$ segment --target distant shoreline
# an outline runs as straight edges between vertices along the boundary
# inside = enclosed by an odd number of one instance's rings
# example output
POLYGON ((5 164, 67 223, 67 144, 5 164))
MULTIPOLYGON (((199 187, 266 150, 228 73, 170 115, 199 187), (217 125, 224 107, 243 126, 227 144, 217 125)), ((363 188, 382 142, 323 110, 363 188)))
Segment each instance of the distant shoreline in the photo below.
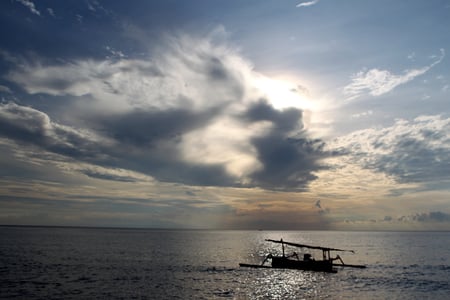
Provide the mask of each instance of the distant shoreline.
POLYGON ((294 231, 303 232, 381 232, 385 233, 392 232, 396 233, 401 232, 406 232, 404 233, 413 232, 450 232, 450 230, 419 230, 415 229, 409 230, 344 230, 332 229, 328 230, 318 229, 317 230, 311 229, 243 229, 225 229, 210 228, 212 229, 204 228, 180 228, 136 227, 102 226, 92 226, 70 225, 40 225, 18 224, 0 224, 0 228, 4 228, 8 227, 13 228, 48 228, 71 229, 101 229, 124 230, 138 230, 161 231, 256 231, 254 232, 263 231, 271 231, 276 232, 283 231, 296 232, 294 231))

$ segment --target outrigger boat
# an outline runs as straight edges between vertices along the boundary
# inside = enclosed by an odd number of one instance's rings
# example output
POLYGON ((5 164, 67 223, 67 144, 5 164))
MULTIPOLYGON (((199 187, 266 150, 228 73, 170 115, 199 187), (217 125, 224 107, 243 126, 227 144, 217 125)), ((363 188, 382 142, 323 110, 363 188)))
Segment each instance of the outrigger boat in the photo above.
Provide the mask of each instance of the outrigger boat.
POLYGON ((282 244, 282 256, 276 256, 269 253, 260 265, 252 264, 240 263, 240 267, 263 268, 270 268, 293 269, 325 272, 336 273, 337 271, 336 266, 344 267, 365 268, 365 265, 359 265, 345 264, 338 254, 334 258, 330 256, 332 251, 339 252, 355 252, 352 250, 348 250, 325 247, 307 245, 283 241, 282 239, 278 241, 279 240, 266 239, 266 241, 282 244), (322 260, 315 260, 310 253, 304 253, 302 261, 296 252, 287 256, 285 254, 285 245, 302 248, 322 250, 322 260), (271 260, 271 266, 265 264, 269 260, 271 260), (334 261, 339 261, 339 263, 334 263, 334 261))

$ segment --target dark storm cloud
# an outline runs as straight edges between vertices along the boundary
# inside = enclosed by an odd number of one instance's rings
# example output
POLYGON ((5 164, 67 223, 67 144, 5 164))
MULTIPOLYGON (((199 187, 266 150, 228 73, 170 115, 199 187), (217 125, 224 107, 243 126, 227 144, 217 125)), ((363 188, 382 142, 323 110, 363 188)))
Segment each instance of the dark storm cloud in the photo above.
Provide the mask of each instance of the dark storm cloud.
POLYGON ((254 139, 253 144, 257 148, 258 158, 263 164, 263 170, 253 174, 253 178, 259 185, 275 189, 294 188, 305 188, 307 184, 317 178, 312 172, 318 171, 324 168, 318 160, 328 157, 320 150, 322 142, 311 141, 305 138, 290 139, 274 134, 260 138, 254 139))
POLYGON ((113 138, 124 145, 147 146, 162 140, 171 140, 175 142, 181 135, 194 129, 206 126, 210 120, 218 115, 218 109, 212 109, 202 112, 194 112, 187 109, 169 109, 162 111, 149 111, 137 110, 129 112, 125 112, 118 115, 110 115, 103 117, 97 117, 90 121, 94 127, 99 127, 104 134, 113 138))
POLYGON ((277 110, 265 100, 261 100, 249 108, 244 117, 246 119, 250 122, 265 121, 270 121, 274 126, 274 131, 277 131, 278 133, 289 132, 293 130, 299 130, 303 127, 302 120, 302 110, 294 108, 286 109, 282 111, 277 110))
POLYGON ((305 132, 301 130, 303 125, 302 115, 302 111, 298 109, 292 108, 279 111, 275 109, 265 101, 261 101, 249 108, 244 118, 249 122, 268 121, 273 124, 272 129, 262 136, 253 139, 252 144, 256 148, 259 161, 263 164, 263 169, 252 174, 252 178, 257 186, 263 186, 270 189, 302 189, 307 187, 308 183, 318 178, 313 173, 325 168, 321 160, 332 155, 323 150, 325 144, 321 140, 309 138, 305 132), (287 133, 297 132, 295 137, 289 137, 287 133))

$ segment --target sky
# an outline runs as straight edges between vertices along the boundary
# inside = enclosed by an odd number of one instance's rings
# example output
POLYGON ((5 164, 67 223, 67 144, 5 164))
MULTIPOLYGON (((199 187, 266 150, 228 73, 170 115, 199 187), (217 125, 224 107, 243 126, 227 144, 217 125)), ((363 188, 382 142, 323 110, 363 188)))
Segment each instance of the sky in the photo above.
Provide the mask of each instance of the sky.
POLYGON ((0 2, 0 225, 94 226, 164 228, 309 230, 450 230, 450 34, 450 0, 361 1, 357 0, 278 0, 100 1, 5 0, 0 2))

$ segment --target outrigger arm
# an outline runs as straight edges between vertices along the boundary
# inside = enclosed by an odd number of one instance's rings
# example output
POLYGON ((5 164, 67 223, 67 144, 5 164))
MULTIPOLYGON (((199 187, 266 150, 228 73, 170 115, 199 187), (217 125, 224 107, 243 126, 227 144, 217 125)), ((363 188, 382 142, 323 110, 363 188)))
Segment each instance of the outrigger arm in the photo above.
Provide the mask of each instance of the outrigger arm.
POLYGON ((333 260, 338 260, 342 263, 340 264, 334 264, 333 262, 333 266, 347 267, 360 268, 366 268, 366 266, 364 265, 357 265, 349 264, 345 264, 341 257, 338 255, 337 254, 336 258, 332 259, 333 260))

